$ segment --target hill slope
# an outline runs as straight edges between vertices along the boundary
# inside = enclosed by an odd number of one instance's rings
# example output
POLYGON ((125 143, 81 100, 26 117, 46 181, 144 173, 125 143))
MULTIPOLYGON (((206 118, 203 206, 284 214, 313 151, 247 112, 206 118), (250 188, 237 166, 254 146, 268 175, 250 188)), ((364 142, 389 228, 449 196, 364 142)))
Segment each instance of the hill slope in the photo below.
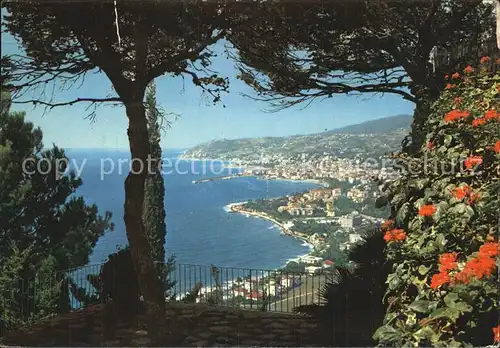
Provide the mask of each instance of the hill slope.
POLYGON ((367 121, 357 124, 334 129, 321 133, 324 134, 336 134, 341 133, 362 134, 379 133, 383 133, 403 128, 406 129, 410 129, 413 118, 411 115, 396 115, 379 119, 367 121))
POLYGON ((232 161, 236 160, 251 161, 267 156, 279 154, 290 156, 295 156, 300 154, 329 155, 351 158, 360 158, 377 157, 401 148, 401 142, 408 133, 411 123, 412 117, 408 115, 399 115, 375 120, 315 134, 283 137, 267 137, 238 139, 230 140, 226 139, 213 141, 193 147, 181 156, 181 158, 218 159, 232 161))

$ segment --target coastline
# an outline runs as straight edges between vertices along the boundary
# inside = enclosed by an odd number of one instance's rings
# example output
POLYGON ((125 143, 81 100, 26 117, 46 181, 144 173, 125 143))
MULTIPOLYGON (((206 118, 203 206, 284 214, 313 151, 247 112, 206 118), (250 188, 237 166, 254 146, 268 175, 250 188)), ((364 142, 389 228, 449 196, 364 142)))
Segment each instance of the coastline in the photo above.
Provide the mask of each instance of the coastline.
MULTIPOLYGON (((244 210, 234 209, 237 206, 247 203, 246 201, 244 202, 237 202, 228 204, 224 206, 224 210, 228 213, 238 213, 243 214, 247 217, 261 218, 268 221, 272 222, 273 225, 278 227, 280 231, 280 234, 291 237, 304 243, 302 244, 310 249, 308 252, 289 259, 287 260, 285 264, 279 267, 278 269, 285 267, 288 262, 293 261, 297 262, 301 257, 310 256, 314 249, 307 236, 299 234, 288 229, 281 223, 272 217, 264 213, 244 210)), ((233 169, 239 169, 240 173, 248 168, 253 168, 252 166, 238 165, 229 161, 220 159, 202 158, 204 159, 196 158, 189 158, 180 156, 179 159, 185 161, 203 161, 207 162, 212 161, 216 161, 222 163, 222 168, 233 169)), ((246 175, 249 177, 253 177, 259 180, 269 180, 295 182, 310 183, 324 187, 328 187, 328 184, 321 180, 315 179, 302 179, 280 178, 276 177, 270 178, 266 178, 265 176, 255 175, 246 175)))
POLYGON ((328 184, 320 180, 316 179, 298 179, 278 178, 268 178, 257 176, 256 177, 260 180, 276 180, 294 182, 301 182, 310 183, 318 185, 325 187, 328 187, 328 184))
MULTIPOLYGON (((228 161, 222 159, 206 158, 193 158, 177 157, 181 160, 186 161, 206 161, 221 162, 223 168, 230 169, 239 169, 240 173, 250 168, 256 168, 256 166, 241 165, 228 161)), ((258 175, 245 175, 249 177, 254 177, 259 180, 274 180, 281 181, 298 182, 302 182, 315 184, 324 187, 330 186, 323 181, 316 179, 298 179, 284 178, 278 177, 268 178, 264 176, 258 175)))
MULTIPOLYGON (((234 208, 248 202, 237 202, 235 203, 231 203, 225 206, 224 210, 229 213, 238 213, 246 215, 247 217, 260 218, 271 222, 279 228, 281 234, 289 237, 293 237, 294 239, 302 241, 309 248, 309 252, 305 254, 289 259, 287 263, 291 261, 297 261, 301 257, 307 256, 311 254, 313 250, 313 245, 309 243, 309 240, 305 237, 298 235, 285 227, 284 225, 272 217, 264 213, 237 209, 234 208)), ((282 266, 283 268, 286 264, 282 266)))
POLYGON ((179 160, 184 161, 191 162, 189 161, 206 162, 219 162, 221 163, 223 168, 230 169, 236 169, 245 170, 247 167, 243 165, 237 165, 237 163, 235 163, 228 161, 220 159, 204 158, 192 158, 178 157, 179 160))

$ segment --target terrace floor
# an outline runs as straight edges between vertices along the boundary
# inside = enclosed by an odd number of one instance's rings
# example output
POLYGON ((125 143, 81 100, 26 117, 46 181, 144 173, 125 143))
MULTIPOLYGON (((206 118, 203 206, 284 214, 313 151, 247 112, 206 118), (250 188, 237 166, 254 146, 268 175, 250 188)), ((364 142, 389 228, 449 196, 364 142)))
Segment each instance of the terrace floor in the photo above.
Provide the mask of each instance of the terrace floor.
MULTIPOLYGON (((241 310, 194 304, 173 303, 167 305, 166 313, 170 330, 169 341, 162 346, 319 346, 318 338, 314 333, 315 325, 311 319, 290 314, 241 310)), ((145 327, 144 315, 140 314, 132 324, 119 322, 111 329, 103 324, 106 310, 104 305, 95 305, 79 311, 55 317, 30 327, 11 332, 0 340, 0 345, 21 346, 76 346, 80 347, 91 346, 149 346, 149 341, 145 327)))

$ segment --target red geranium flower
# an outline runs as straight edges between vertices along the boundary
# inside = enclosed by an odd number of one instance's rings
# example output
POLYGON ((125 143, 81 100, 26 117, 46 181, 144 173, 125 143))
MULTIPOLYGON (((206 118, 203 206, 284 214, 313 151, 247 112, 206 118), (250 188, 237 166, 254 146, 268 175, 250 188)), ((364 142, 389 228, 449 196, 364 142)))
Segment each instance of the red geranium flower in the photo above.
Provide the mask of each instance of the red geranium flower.
POLYGON ((499 251, 499 247, 498 243, 494 242, 490 242, 482 245, 479 250, 479 257, 494 257, 498 255, 499 251))
POLYGON ((473 192, 471 187, 467 185, 464 185, 459 187, 455 188, 454 193, 456 199, 461 200, 468 197, 468 204, 472 204, 478 200, 479 200, 480 196, 478 193, 473 192))
POLYGON ((442 273, 447 272, 451 270, 453 270, 457 268, 456 257, 457 259, 457 253, 445 253, 440 256, 440 272, 442 273))
POLYGON ((477 193, 471 193, 469 198, 468 203, 472 205, 473 204, 480 199, 480 195, 477 193))
POLYGON ((453 283, 457 283, 468 284, 470 277, 469 275, 462 271, 463 272, 460 272, 456 273, 453 279, 453 283))
POLYGON ((428 149, 432 150, 434 147, 433 143, 431 142, 433 141, 428 141, 427 146, 428 149))
POLYGON ((464 111, 456 110, 452 110, 445 115, 444 121, 447 122, 455 121, 461 119, 459 118, 464 118, 469 116, 470 115, 469 111, 465 110, 464 111))
POLYGON ((496 118, 500 119, 500 114, 495 110, 489 110, 485 113, 484 118, 487 120, 495 119, 496 118))
POLYGON ((419 215, 424 216, 431 216, 436 212, 437 208, 433 205, 425 205, 419 208, 419 215))
POLYGON ((436 274, 432 277, 430 286, 432 289, 436 289, 440 287, 445 284, 450 282, 450 278, 448 274, 443 272, 436 274))
POLYGON ((399 231, 393 234, 395 239, 399 241, 404 241, 402 240, 406 239, 406 233, 402 230, 396 230, 394 231, 399 231))
POLYGON ((470 66, 467 66, 464 70, 465 73, 469 73, 473 72, 473 70, 472 66, 468 65, 470 66))
POLYGON ((463 199, 469 195, 472 190, 471 189, 468 185, 463 185, 465 186, 457 187, 455 190, 455 197, 460 200, 463 199))
POLYGON ((468 277, 473 276, 479 279, 483 278, 484 276, 488 276, 492 274, 495 267, 495 260, 490 257, 477 257, 470 260, 466 263, 464 268, 462 272, 468 277))
POLYGON ((391 219, 384 221, 384 223, 380 226, 385 229, 392 227, 393 223, 394 225, 394 220, 390 220, 391 219))
POLYGON ((460 74, 457 72, 451 75, 452 80, 453 79, 457 79, 460 78, 460 74))
POLYGON ((496 326, 498 327, 494 327, 492 328, 493 334, 493 339, 495 343, 500 342, 500 325, 496 326))
POLYGON ((500 140, 498 140, 495 144, 493 148, 493 149, 496 153, 500 153, 500 140))
POLYGON ((472 169, 474 166, 479 165, 483 162, 483 160, 482 156, 471 156, 467 158, 464 163, 465 163, 465 167, 468 169, 472 169))
POLYGON ((484 118, 479 118, 474 120, 473 119, 472 126, 474 127, 478 127, 478 126, 486 124, 487 120, 484 118))
POLYGON ((405 231, 402 229, 393 229, 388 231, 387 231, 384 236, 384 240, 387 242, 393 241, 394 240, 401 241, 407 238, 405 231))
POLYGON ((384 241, 389 242, 393 240, 393 238, 392 234, 388 231, 384 234, 383 240, 384 238, 384 241))
POLYGON ((484 64, 490 61, 490 57, 488 56, 484 56, 480 58, 480 63, 483 64, 484 64))

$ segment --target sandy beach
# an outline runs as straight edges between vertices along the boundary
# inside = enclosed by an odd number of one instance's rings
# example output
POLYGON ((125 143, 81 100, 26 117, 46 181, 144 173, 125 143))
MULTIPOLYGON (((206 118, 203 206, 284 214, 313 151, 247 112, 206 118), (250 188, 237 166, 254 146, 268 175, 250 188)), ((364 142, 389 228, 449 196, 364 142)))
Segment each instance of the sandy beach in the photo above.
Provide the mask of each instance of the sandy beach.
MULTIPOLYGON (((225 206, 224 208, 227 212, 234 213, 238 213, 253 217, 260 218, 270 221, 279 228, 282 233, 286 235, 302 241, 311 249, 313 248, 306 237, 300 236, 295 233, 284 227, 284 225, 272 217, 264 213, 259 212, 255 212, 239 209, 234 208, 240 206, 248 202, 238 202, 236 203, 232 203, 225 206)), ((304 254, 300 256, 305 256, 304 254)))

